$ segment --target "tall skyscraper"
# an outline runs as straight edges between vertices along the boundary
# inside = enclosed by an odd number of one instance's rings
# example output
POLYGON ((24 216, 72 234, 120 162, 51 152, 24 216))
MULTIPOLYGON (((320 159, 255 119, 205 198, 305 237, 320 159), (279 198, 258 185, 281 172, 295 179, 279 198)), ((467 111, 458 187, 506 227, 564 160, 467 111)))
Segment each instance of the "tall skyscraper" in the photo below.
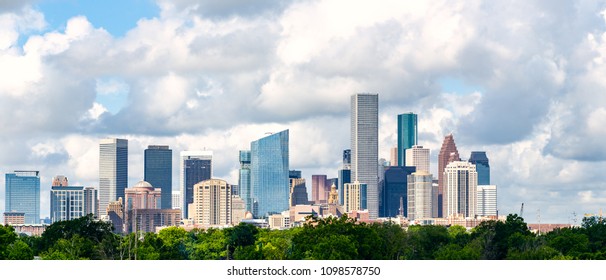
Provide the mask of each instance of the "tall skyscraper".
POLYGON ((67 177, 60 175, 53 178, 50 195, 50 217, 52 223, 62 221, 76 219, 86 215, 85 210, 85 205, 84 186, 69 186, 67 177))
POLYGON ((351 183, 346 183, 344 186, 344 200, 343 207, 345 212, 355 211, 360 210, 368 209, 367 206, 367 185, 356 181, 357 182, 351 183))
POLYGON ((438 191, 437 196, 434 200, 438 202, 434 205, 434 209, 438 217, 444 217, 444 190, 445 186, 444 177, 444 169, 450 162, 455 161, 460 161, 460 159, 452 133, 445 137, 438 156, 438 191))
POLYGON ((100 140, 99 174, 99 215, 103 216, 107 215, 107 207, 111 201, 116 201, 120 198, 124 198, 124 191, 127 187, 128 181, 128 140, 124 139, 108 138, 100 140))
POLYGON ((161 209, 172 209, 172 151, 169 146, 151 145, 146 149, 144 151, 144 180, 156 188, 161 189, 162 194, 161 205, 161 209))
POLYGON ((326 175, 312 175, 312 199, 313 203, 317 204, 326 203, 328 198, 328 194, 330 190, 326 185, 327 177, 326 175))
MULTIPOLYGON (((497 185, 478 185, 477 188, 477 212, 478 216, 497 216, 497 185)), ((479 178, 479 171, 478 176, 479 178)))
POLYGON ((14 212, 25 213, 25 224, 40 224, 40 182, 39 171, 15 171, 12 173, 5 173, 5 212, 14 212))
POLYGON ((415 145, 412 148, 406 149, 406 166, 415 166, 417 169, 417 171, 425 171, 430 172, 430 152, 428 148, 423 148, 423 146, 415 145))
POLYGON ((408 209, 407 218, 410 220, 430 219, 434 216, 432 212, 433 210, 432 204, 433 192, 438 190, 433 188, 432 183, 433 179, 431 174, 424 170, 423 170, 412 173, 412 174, 408 176, 408 188, 407 192, 408 198, 408 209))
POLYGON ((84 195, 84 215, 92 214, 94 218, 95 217, 99 217, 99 209, 98 190, 93 187, 84 187, 83 191, 84 195))
POLYGON ((370 219, 377 219, 379 212, 378 163, 378 94, 373 94, 362 93, 351 96, 351 160, 352 164, 351 171, 352 180, 367 185, 367 203, 370 219))
POLYGON ((210 179, 198 183, 194 185, 194 204, 195 214, 193 215, 195 224, 206 226, 222 226, 231 225, 232 211, 232 201, 231 186, 226 181, 218 179, 210 179))
POLYGON ((417 144, 417 115, 411 112, 411 113, 402 114, 398 115, 397 121, 398 125, 397 136, 398 161, 397 165, 404 166, 406 162, 406 155, 405 150, 410 148, 417 144))
POLYGON ((408 210, 407 206, 408 200, 407 194, 408 184, 407 176, 415 172, 415 167, 403 166, 390 166, 385 168, 382 193, 381 194, 382 202, 380 210, 380 217, 396 217, 401 211, 405 217, 408 215, 408 210))
POLYGON ((338 203, 343 206, 344 199, 343 194, 344 184, 347 183, 351 183, 351 151, 352 150, 348 149, 343 151, 343 164, 342 168, 338 172, 338 193, 339 199, 338 203))
POLYGON ((212 158, 213 154, 212 151, 182 151, 180 154, 180 188, 182 197, 182 217, 185 219, 189 218, 189 210, 188 208, 189 204, 193 203, 194 195, 194 185, 198 183, 212 178, 212 158))
POLYGON ((478 185, 490 185, 490 169, 489 160, 486 155, 486 151, 472 151, 469 160, 469 162, 476 165, 476 169, 478 174, 478 185))
POLYGON ((272 214, 280 213, 288 209, 289 191, 289 130, 285 130, 280 132, 269 135, 255 141, 251 142, 251 186, 254 198, 257 202, 257 210, 253 215, 260 217, 267 217, 272 214))
POLYGON ((475 165, 464 161, 453 161, 448 164, 444 171, 444 181, 445 185, 444 194, 444 217, 457 214, 469 217, 474 218, 477 212, 477 174, 475 165))
POLYGON ((305 205, 309 204, 307 191, 305 183, 305 179, 301 175, 301 171, 295 170, 290 170, 289 173, 290 190, 289 197, 289 206, 301 205, 305 205))
POLYGON ((240 164, 239 175, 239 179, 238 184, 240 189, 239 192, 241 197, 245 204, 246 211, 251 211, 249 212, 254 213, 254 204, 253 192, 251 182, 251 150, 240 150, 239 153, 239 160, 240 164))
POLYGON ((394 147, 390 148, 390 158, 389 165, 392 166, 398 166, 398 151, 397 147, 394 147))

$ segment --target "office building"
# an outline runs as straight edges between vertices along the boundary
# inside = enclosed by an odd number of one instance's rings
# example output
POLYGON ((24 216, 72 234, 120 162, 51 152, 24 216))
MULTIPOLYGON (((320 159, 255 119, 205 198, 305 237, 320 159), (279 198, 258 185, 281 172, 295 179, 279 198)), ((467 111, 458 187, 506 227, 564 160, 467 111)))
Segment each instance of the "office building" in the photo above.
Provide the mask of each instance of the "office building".
MULTIPOLYGON (((477 216, 497 216, 497 185, 477 185, 477 216)), ((479 171, 478 176, 479 178, 479 171)))
POLYGON ((456 215, 475 219, 477 211, 477 173, 475 169, 475 165, 465 161, 453 161, 448 164, 444 171, 444 181, 445 185, 444 194, 444 217, 456 215))
POLYGON ((397 137, 398 161, 397 166, 404 166, 406 162, 406 155, 405 150, 410 148, 417 144, 417 115, 411 112, 411 113, 402 114, 398 115, 397 120, 398 125, 397 132, 397 137))
POLYGON ((40 182, 39 171, 13 171, 15 172, 5 174, 5 212, 19 212, 25 214, 25 224, 39 224, 40 214, 40 182))
POLYGON ((343 195, 344 184, 347 183, 351 183, 351 151, 352 150, 348 149, 343 151, 343 164, 342 169, 338 170, 338 185, 339 205, 343 205, 344 200, 343 195))
POLYGON ((326 203, 328 194, 329 190, 330 191, 326 185, 327 177, 326 175, 312 175, 312 199, 313 203, 317 204, 326 203))
POLYGON ((169 146, 157 145, 151 145, 146 149, 144 151, 144 180, 156 188, 161 189, 162 194, 161 205, 161 209, 172 209, 172 151, 169 146))
POLYGON ((390 158, 389 165, 392 166, 398 166, 398 151, 397 147, 392 147, 390 150, 390 158))
POLYGON ((423 148, 423 146, 415 145, 412 148, 406 149, 405 154, 406 152, 406 162, 405 166, 415 166, 417 171, 423 171, 430 172, 430 152, 428 148, 423 148))
POLYGON ((194 206, 195 212, 193 216, 194 224, 208 227, 217 226, 224 226, 232 224, 232 194, 231 187, 226 181, 218 179, 211 179, 200 182, 194 185, 194 206))
POLYGON ((84 186, 70 186, 67 177, 60 175, 53 178, 50 194, 50 207, 51 223, 75 219, 85 216, 85 205, 84 186))
POLYGON ((232 195, 231 218, 232 225, 236 226, 236 225, 240 224, 241 221, 244 220, 247 212, 246 207, 244 200, 237 195, 232 195))
POLYGON ((280 132, 268 135, 258 140, 251 142, 251 187, 254 199, 258 203, 253 208, 255 217, 267 217, 272 214, 280 213, 288 209, 289 189, 289 130, 285 130, 280 132))
POLYGON ((343 207, 345 212, 355 211, 367 209, 367 185, 356 181, 353 183, 346 183, 344 186, 344 200, 343 207))
POLYGON ((253 192, 251 182, 251 150, 239 150, 239 160, 240 164, 238 184, 240 189, 239 191, 239 195, 245 203, 246 210, 252 213, 255 212, 253 208, 254 204, 253 192))
POLYGON ((3 222, 4 220, 4 225, 21 225, 25 224, 25 213, 21 212, 4 212, 3 215, 4 217, 3 222))
POLYGON ((476 170, 478 174, 478 185, 490 185, 490 169, 489 160, 486 155, 486 151, 472 151, 469 160, 470 163, 476 165, 476 170))
POLYGON ((84 215, 87 215, 92 214, 94 218, 95 217, 99 217, 99 211, 98 190, 93 187, 84 187, 83 191, 84 197, 84 215))
POLYGON ((100 140, 99 174, 99 216, 105 216, 109 202, 116 201, 120 198, 124 198, 124 191, 127 187, 128 181, 128 140, 124 139, 109 138, 100 140))
POLYGON ((180 191, 172 191, 172 209, 181 209, 182 200, 180 191))
POLYGON ((425 170, 421 170, 408 175, 408 188, 407 192, 408 200, 408 211, 407 218, 410 220, 417 220, 430 219, 434 217, 432 203, 433 193, 437 191, 437 185, 434 189, 432 182, 434 177, 425 170))
POLYGON ((200 182, 211 179, 212 175, 212 158, 213 154, 212 151, 184 151, 180 153, 180 189, 182 201, 181 205, 182 217, 185 219, 190 218, 188 211, 189 204, 193 203, 194 195, 193 191, 194 185, 200 182))
POLYGON ((407 195, 408 185, 408 176, 416 171, 415 167, 401 166, 388 166, 390 167, 385 167, 383 183, 383 188, 381 194, 381 198, 380 217, 396 217, 397 215, 408 216, 408 199, 407 195))
POLYGON ((378 94, 370 94, 362 93, 351 96, 351 179, 367 186, 367 204, 370 219, 377 219, 379 212, 378 163, 378 94))
POLYGON ((114 228, 114 233, 120 234, 124 232, 124 217, 125 219, 124 211, 124 207, 123 198, 121 197, 116 201, 111 201, 106 208, 105 212, 108 213, 103 217, 112 224, 114 228))
POLYGON ((124 233, 126 234, 136 232, 142 233, 153 232, 157 232, 158 228, 162 228, 174 226, 179 226, 181 221, 181 211, 177 209, 139 209, 126 212, 126 217, 124 225, 124 233))
POLYGON ((455 144, 453 135, 451 133, 445 137, 438 156, 438 191, 437 196, 434 200, 438 202, 434 205, 434 209, 436 212, 438 217, 445 217, 444 213, 443 213, 445 205, 444 198, 444 189, 446 184, 444 180, 444 170, 449 163, 453 161, 461 161, 455 144))
POLYGON ((125 190, 125 211, 128 211, 136 209, 161 209, 161 202, 162 196, 160 188, 156 188, 148 182, 144 181, 140 181, 132 187, 125 190))
POLYGON ((304 178, 290 178, 290 186, 289 205, 291 206, 300 205, 304 205, 309 204, 307 191, 304 178))

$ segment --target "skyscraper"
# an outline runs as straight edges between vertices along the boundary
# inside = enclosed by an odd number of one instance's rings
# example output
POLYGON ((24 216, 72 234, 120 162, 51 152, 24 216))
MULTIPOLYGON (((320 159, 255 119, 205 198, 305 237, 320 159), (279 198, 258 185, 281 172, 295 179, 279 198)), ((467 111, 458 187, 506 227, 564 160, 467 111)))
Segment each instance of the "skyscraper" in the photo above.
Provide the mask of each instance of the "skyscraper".
POLYGON ((84 186, 69 186, 67 177, 60 175, 53 178, 50 195, 50 217, 52 222, 54 222, 76 219, 86 215, 85 210, 85 203, 84 186))
POLYGON ((351 183, 351 151, 352 150, 348 149, 343 151, 343 164, 342 168, 338 172, 338 187, 339 205, 343 205, 344 201, 343 192, 345 182, 346 183, 351 183))
POLYGON ((161 189, 162 196, 161 201, 161 209, 172 209, 172 150, 167 146, 151 145, 146 149, 144 151, 144 180, 156 188, 161 189))
POLYGON ((423 148, 423 146, 415 145, 412 148, 406 149, 406 162, 405 166, 415 166, 417 169, 417 171, 425 171, 430 172, 430 152, 428 148, 423 148))
POLYGON ((417 115, 411 112, 411 113, 402 114, 398 115, 397 141, 398 157, 398 161, 397 165, 404 166, 406 162, 406 155, 405 150, 410 148, 417 144, 417 115))
POLYGON ((326 203, 328 198, 329 189, 330 188, 326 186, 327 176, 325 175, 312 175, 312 199, 313 203, 317 204, 326 203))
POLYGON ((103 216, 107 215, 107 207, 111 201, 116 201, 120 198, 124 198, 124 190, 126 189, 128 182, 128 140, 124 139, 108 138, 100 140, 99 174, 99 215, 103 216))
POLYGON ((343 207, 345 212, 361 210, 367 209, 367 185, 356 181, 357 182, 351 183, 346 183, 344 186, 344 200, 343 207))
POLYGON ((239 192, 240 196, 245 204, 246 211, 251 211, 249 212, 254 213, 254 201, 252 188, 251 181, 251 150, 240 150, 239 153, 239 160, 240 164, 239 175, 239 179, 238 184, 240 189, 239 192))
POLYGON ((352 162, 351 172, 352 180, 367 185, 367 208, 369 212, 369 218, 373 219, 377 218, 379 213, 378 164, 378 94, 359 93, 351 96, 351 164, 352 162))
POLYGON ((383 189, 381 194, 382 202, 380 210, 380 217, 396 217, 401 211, 405 217, 408 215, 408 207, 407 209, 408 201, 407 193, 408 185, 408 176, 416 171, 415 167, 403 166, 390 166, 385 168, 385 173, 383 183, 383 189))
POLYGON ((210 179, 198 183, 194 185, 194 206, 195 212, 194 219, 194 223, 198 225, 211 226, 225 226, 231 224, 232 209, 231 208, 232 204, 231 201, 232 197, 231 190, 231 186, 226 181, 218 179, 210 179))
POLYGON ((84 187, 83 191, 84 195, 84 215, 92 214, 95 218, 99 216, 99 209, 98 190, 93 187, 84 187))
POLYGON ((309 204, 307 191, 305 183, 305 179, 301 175, 301 171, 295 170, 290 170, 289 173, 290 190, 289 197, 289 206, 301 205, 305 205, 309 204))
POLYGON ((426 171, 422 170, 413 173, 408 176, 408 188, 407 192, 408 196, 408 209, 407 218, 410 220, 430 219, 434 216, 432 212, 433 211, 432 202, 433 192, 436 191, 432 186, 433 177, 426 171))
POLYGON ((5 212, 14 212, 25 213, 25 224, 40 224, 40 182, 39 171, 15 171, 12 173, 5 173, 5 212))
POLYGON ((437 217, 444 217, 444 190, 445 186, 444 177, 444 169, 450 162, 455 161, 460 161, 460 159, 452 133, 445 137, 438 156, 438 190, 437 197, 433 200, 438 202, 434 206, 434 213, 437 213, 437 217))
POLYGON ((390 148, 390 158, 389 165, 392 166, 398 166, 398 151, 397 147, 394 147, 390 148))
POLYGON ((490 185, 490 169, 489 160, 486 155, 486 151, 472 151, 469 160, 469 162, 476 165, 476 170, 478 174, 478 185, 490 185))
POLYGON ((464 161, 453 161, 448 164, 444 171, 444 181, 445 185, 444 194, 444 218, 453 215, 462 215, 465 217, 469 217, 474 218, 477 212, 477 174, 475 165, 464 161))
POLYGON ((272 214, 280 213, 290 208, 288 204, 289 196, 289 130, 285 130, 280 132, 269 135, 255 141, 251 142, 251 188, 253 193, 253 197, 257 202, 258 209, 253 215, 260 217, 267 217, 272 214))
POLYGON ((194 195, 193 189, 194 185, 200 182, 211 179, 212 175, 212 158, 213 154, 212 151, 182 151, 180 154, 180 186, 182 202, 182 217, 185 219, 189 218, 189 210, 188 208, 189 204, 193 203, 194 195))
MULTIPOLYGON (((477 212, 478 216, 497 216, 497 185, 478 185, 477 188, 477 212)), ((478 176, 479 178, 479 171, 478 176)))

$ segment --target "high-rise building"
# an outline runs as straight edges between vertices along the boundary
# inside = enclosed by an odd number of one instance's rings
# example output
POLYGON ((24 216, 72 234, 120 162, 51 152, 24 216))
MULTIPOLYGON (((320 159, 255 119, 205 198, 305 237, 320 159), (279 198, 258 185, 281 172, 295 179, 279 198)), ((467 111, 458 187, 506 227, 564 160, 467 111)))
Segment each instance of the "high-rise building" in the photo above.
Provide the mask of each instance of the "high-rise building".
POLYGON ((465 161, 453 161, 448 164, 444 171, 444 181, 445 185, 444 194, 444 217, 448 217, 452 215, 462 215, 465 217, 475 218, 477 211, 477 174, 475 165, 465 161))
POLYGON ((398 115, 397 121, 398 125, 397 136, 398 146, 397 144, 398 154, 398 161, 397 165, 404 166, 406 162, 406 155, 405 150, 410 148, 417 144, 417 115, 411 112, 411 113, 402 114, 398 115))
POLYGON ((280 213, 289 209, 288 201, 289 197, 289 130, 285 130, 280 132, 269 135, 255 141, 251 142, 251 187, 254 199, 258 204, 252 208, 257 208, 253 215, 260 217, 267 217, 272 214, 280 213))
POLYGON ((347 149, 343 151, 343 169, 350 170, 351 168, 351 149, 347 149))
POLYGON ((367 185, 357 181, 353 183, 346 183, 344 186, 344 200, 343 207, 345 212, 355 211, 360 210, 367 209, 367 185))
POLYGON ((39 224, 40 220, 40 182, 39 171, 15 171, 12 173, 5 173, 5 212, 19 212, 25 214, 25 224, 39 224))
MULTIPOLYGON (((477 185, 477 216, 497 216, 497 185, 477 185)), ((478 176, 479 178, 479 171, 478 176)))
POLYGON ((193 216, 194 220, 194 224, 205 226, 222 226, 231 225, 232 211, 232 201, 231 186, 226 181, 218 179, 211 179, 200 182, 194 185, 194 206, 195 212, 193 216))
POLYGON ((172 209, 181 209, 182 202, 181 193, 180 191, 172 191, 172 209))
POLYGON ((160 188, 155 188, 148 182, 144 181, 140 181, 132 187, 125 190, 125 210, 126 212, 137 209, 161 209, 161 200, 162 196, 160 188))
POLYGON ((373 94, 362 93, 351 96, 351 176, 353 181, 356 181, 367 186, 367 197, 366 201, 370 219, 377 219, 379 212, 378 163, 378 94, 373 94))
POLYGON ((326 203, 328 197, 327 197, 329 190, 327 186, 326 187, 327 176, 325 175, 312 175, 312 199, 313 203, 317 204, 326 203))
POLYGON ((407 176, 415 172, 415 167, 403 166, 390 166, 385 168, 382 192, 381 193, 381 200, 380 217, 395 217, 401 213, 404 217, 408 215, 407 201, 408 201, 407 193, 408 187, 408 181, 407 176))
POLYGON ((244 200, 237 195, 232 195, 232 206, 231 217, 232 225, 236 225, 240 224, 241 221, 245 219, 246 215, 247 212, 246 207, 244 200))
POLYGON ((437 188, 433 188, 432 184, 433 178, 431 174, 424 170, 423 170, 412 173, 412 174, 408 176, 408 213, 407 218, 410 220, 430 219, 434 216, 432 212, 433 210, 432 204, 433 192, 437 191, 437 188))
POLYGON ((145 181, 139 181, 136 185, 125 190, 124 221, 124 232, 129 233, 137 231, 142 232, 155 232, 157 227, 170 226, 175 226, 179 225, 181 218, 181 211, 177 209, 160 209, 162 196, 160 188, 155 188, 149 183, 145 181))
POLYGON ((172 151, 169 146, 157 145, 151 145, 146 149, 144 151, 144 180, 156 188, 161 189, 162 194, 161 205, 161 209, 172 209, 172 151))
POLYGON ((246 210, 254 214, 254 203, 253 192, 251 182, 251 150, 239 150, 239 160, 240 164, 239 175, 239 180, 238 182, 240 190, 239 189, 240 196, 245 203, 246 210))
POLYGON ((4 225, 24 225, 25 223, 25 213, 21 212, 5 212, 4 214, 3 212, 4 220, 4 225))
POLYGON ((85 212, 85 205, 84 186, 69 186, 67 177, 60 175, 53 178, 50 194, 50 208, 51 222, 65 221, 79 218, 86 215, 85 212))
POLYGON ((289 173, 290 190, 289 199, 289 206, 301 205, 305 205, 309 203, 307 191, 304 178, 301 178, 301 171, 295 170, 290 170, 289 173))
POLYGON ((193 203, 194 195, 193 189, 195 184, 212 178, 212 161, 213 151, 182 151, 180 154, 180 188, 182 201, 181 205, 182 217, 185 219, 190 218, 188 206, 193 203))
POLYGON ((98 190, 93 187, 84 187, 83 191, 84 195, 84 215, 92 214, 94 218, 95 217, 99 217, 99 209, 98 190))
POLYGON ((124 198, 124 191, 127 187, 128 181, 128 140, 124 139, 108 138, 100 140, 99 174, 99 215, 103 216, 107 215, 107 207, 111 201, 116 201, 120 198, 124 198))
POLYGON ((438 202, 434 205, 434 209, 437 214, 437 217, 444 217, 444 206, 445 208, 444 193, 445 184, 444 177, 444 169, 450 162, 455 161, 461 161, 455 144, 453 135, 451 133, 445 137, 438 156, 438 191, 437 196, 434 200, 438 202))
POLYGON ((490 185, 490 169, 489 160, 486 155, 486 151, 472 151, 469 160, 469 162, 476 165, 476 170, 478 174, 478 185, 490 185))
POLYGON ((397 147, 392 147, 390 150, 390 158, 389 165, 392 166, 398 166, 398 151, 397 147))
POLYGON ((338 190, 339 200, 338 204, 343 205, 344 200, 343 195, 344 184, 347 183, 351 183, 351 151, 352 150, 348 149, 343 151, 343 164, 342 168, 338 172, 338 190))
POLYGON ((412 148, 406 149, 406 166, 415 166, 417 169, 417 171, 425 171, 430 172, 430 152, 428 148, 423 148, 423 146, 415 145, 412 148))

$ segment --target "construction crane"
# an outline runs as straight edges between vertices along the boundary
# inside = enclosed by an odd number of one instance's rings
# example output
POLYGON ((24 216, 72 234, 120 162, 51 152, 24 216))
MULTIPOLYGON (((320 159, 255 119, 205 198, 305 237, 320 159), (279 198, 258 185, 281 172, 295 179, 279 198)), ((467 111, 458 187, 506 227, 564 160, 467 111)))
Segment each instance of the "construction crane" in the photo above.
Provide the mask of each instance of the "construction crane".
POLYGON ((519 216, 522 217, 523 217, 524 203, 521 204, 520 212, 519 216))

